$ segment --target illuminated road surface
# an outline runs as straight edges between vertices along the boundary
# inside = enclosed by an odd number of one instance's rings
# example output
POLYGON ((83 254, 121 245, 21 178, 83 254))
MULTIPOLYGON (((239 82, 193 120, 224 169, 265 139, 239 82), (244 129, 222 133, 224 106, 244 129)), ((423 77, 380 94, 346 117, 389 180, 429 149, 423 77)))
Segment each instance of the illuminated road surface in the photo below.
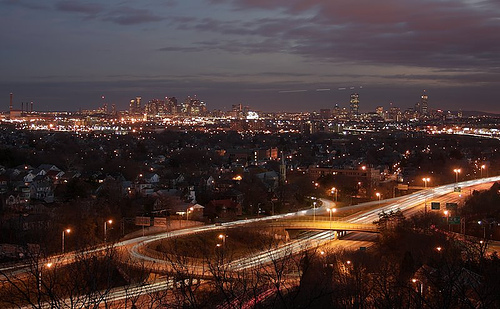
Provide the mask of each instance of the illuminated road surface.
MULTIPOLYGON (((378 219, 380 213, 400 210, 407 213, 415 212, 416 207, 426 202, 430 203, 432 200, 453 192, 456 186, 463 188, 491 182, 500 181, 500 176, 492 177, 455 183, 419 191, 415 193, 400 197, 378 201, 370 202, 342 208, 342 210, 360 210, 360 213, 348 217, 345 221, 354 223, 369 224, 378 219), (365 207, 381 205, 370 210, 362 211, 365 207)), ((270 220, 283 219, 294 216, 313 215, 327 215, 327 209, 335 206, 334 202, 322 198, 323 205, 317 208, 296 212, 266 217, 236 221, 217 225, 202 226, 166 232, 154 235, 149 235, 119 242, 113 246, 118 247, 130 247, 129 251, 132 257, 159 264, 168 263, 163 260, 159 260, 139 253, 138 248, 148 243, 172 237, 194 234, 213 230, 217 230, 270 220)), ((296 239, 278 248, 233 261, 228 264, 229 269, 236 271, 254 267, 259 267, 272 261, 296 254, 300 252, 329 242, 331 237, 330 231, 322 232, 306 232, 296 239)), ((0 268, 0 272, 13 274, 27 271, 29 264, 22 265, 18 264, 0 268)), ((75 259, 75 252, 48 258, 46 262, 55 261, 59 263, 69 263, 75 259)), ((335 242, 338 247, 355 249, 367 243, 356 241, 340 240, 335 242)), ((87 254, 102 251, 106 247, 101 247, 83 252, 87 254)), ((159 284, 157 289, 167 289, 169 284, 159 284)), ((110 300, 115 298, 120 296, 110 296, 110 300)), ((141 294, 153 292, 145 292, 143 288, 141 294)), ((150 289, 157 286, 153 284, 150 289)), ((111 295, 117 295, 118 291, 111 295)))
MULTIPOLYGON (((387 212, 399 210, 408 211, 417 206, 422 204, 427 200, 428 204, 433 199, 451 193, 456 186, 463 188, 496 181, 500 181, 500 176, 492 177, 455 183, 419 191, 405 196, 359 204, 342 208, 342 210, 362 210, 366 207, 380 205, 380 207, 351 216, 346 220, 347 222, 368 224, 378 219, 378 214, 383 211, 387 212)), ((114 247, 118 248, 123 247, 129 247, 131 255, 136 258, 148 261, 163 262, 139 253, 137 248, 148 243, 167 238, 172 237, 194 234, 214 230, 222 230, 228 227, 234 227, 254 223, 270 220, 283 219, 290 217, 304 215, 312 216, 315 212, 318 215, 327 215, 327 208, 334 207, 335 203, 326 199, 322 199, 323 205, 314 210, 312 209, 296 212, 266 217, 235 221, 221 224, 222 225, 208 225, 195 227, 179 230, 165 232, 154 235, 148 235, 115 243, 114 247)), ((51 263, 68 264, 75 260, 77 254, 70 252, 63 255, 54 256, 46 259, 44 263, 53 262, 51 263)), ((0 268, 0 271, 7 274, 16 274, 29 271, 29 263, 25 264, 16 264, 0 268)), ((304 247, 308 247, 307 242, 310 239, 310 245, 314 245, 318 241, 325 240, 321 233, 317 233, 309 238, 298 242, 292 248, 304 247)), ((98 248, 84 251, 84 255, 102 251, 107 247, 96 247, 98 248)))

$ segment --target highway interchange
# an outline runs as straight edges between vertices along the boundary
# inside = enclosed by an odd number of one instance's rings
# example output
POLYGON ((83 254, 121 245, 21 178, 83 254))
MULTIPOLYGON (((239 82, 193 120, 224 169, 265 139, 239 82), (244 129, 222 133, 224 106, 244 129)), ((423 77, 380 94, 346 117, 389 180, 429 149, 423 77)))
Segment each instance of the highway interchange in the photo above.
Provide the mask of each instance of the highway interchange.
MULTIPOLYGON (((430 201, 440 201, 444 202, 457 201, 474 187, 487 188, 489 183, 500 181, 500 176, 455 183, 419 191, 415 193, 399 197, 344 207, 342 211, 356 212, 344 218, 346 222, 369 224, 378 219, 381 212, 387 212, 401 210, 407 217, 422 211, 426 202, 430 211, 430 201), (454 187, 462 187, 462 193, 454 193, 454 187)), ((282 246, 229 262, 227 268, 233 271, 238 271, 263 265, 280 258, 329 243, 330 248, 340 248, 348 250, 370 245, 370 238, 365 236, 361 233, 351 233, 343 237, 341 241, 331 242, 331 231, 310 232, 302 233, 299 238, 290 241, 282 246)), ((281 220, 300 216, 327 215, 327 209, 335 207, 335 203, 322 198, 322 205, 318 208, 271 216, 230 222, 217 225, 213 224, 160 233, 155 235, 148 235, 118 242, 113 245, 117 248, 125 248, 133 259, 143 261, 148 265, 161 266, 169 262, 142 254, 140 248, 150 243, 165 239, 210 231, 214 231, 273 220, 281 220)), ((138 287, 129 291, 138 294, 143 294, 171 288, 171 284, 166 284, 151 284, 146 287, 138 287)), ((71 263, 79 253, 71 252, 62 255, 54 256, 46 259, 43 263, 71 263)), ((29 264, 15 264, 0 268, 1 273, 15 275, 29 270, 29 264)), ((123 299, 123 290, 117 289, 108 295, 107 300, 111 301, 123 299)), ((101 251, 106 247, 98 247, 82 253, 89 254, 101 251)))

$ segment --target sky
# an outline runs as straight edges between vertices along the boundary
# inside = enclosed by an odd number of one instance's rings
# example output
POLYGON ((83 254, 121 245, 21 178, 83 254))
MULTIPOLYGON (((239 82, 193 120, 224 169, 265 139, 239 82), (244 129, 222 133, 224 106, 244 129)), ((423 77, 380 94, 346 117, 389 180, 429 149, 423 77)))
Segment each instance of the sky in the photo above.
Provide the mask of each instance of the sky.
POLYGON ((378 105, 388 109, 391 103, 404 109, 414 105, 425 88, 431 109, 500 112, 500 1, 496 0, 230 0, 111 0, 101 1, 71 0, 0 0, 0 102, 4 111, 8 109, 10 92, 14 93, 15 108, 21 108, 21 102, 33 101, 35 110, 73 110, 98 108, 103 102, 114 103, 120 109, 126 109, 131 98, 141 95, 144 100, 174 96, 181 100, 194 95, 206 102, 209 109, 229 110, 232 104, 244 104, 261 111, 311 111, 335 106, 347 107, 351 92, 359 93, 361 112, 373 111, 378 105))

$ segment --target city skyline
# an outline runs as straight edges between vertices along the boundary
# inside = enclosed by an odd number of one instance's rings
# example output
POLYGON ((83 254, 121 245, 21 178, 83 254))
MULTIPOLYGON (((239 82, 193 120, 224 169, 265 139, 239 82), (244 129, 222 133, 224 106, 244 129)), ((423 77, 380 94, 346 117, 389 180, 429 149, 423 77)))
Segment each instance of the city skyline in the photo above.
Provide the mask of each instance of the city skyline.
POLYGON ((15 103, 34 101, 37 110, 73 110, 98 108, 103 95, 119 109, 126 109, 131 98, 142 95, 145 100, 170 96, 181 98, 194 94, 206 101, 209 108, 227 110, 233 104, 242 103, 263 111, 313 111, 338 105, 348 108, 351 92, 360 93, 360 112, 374 111, 377 106, 388 108, 390 103, 405 109, 418 102, 423 89, 427 90, 430 109, 500 112, 497 101, 500 96, 498 52, 500 48, 495 35, 500 27, 497 22, 500 6, 492 1, 427 1, 417 4, 410 1, 387 1, 383 3, 338 1, 334 3, 322 1, 278 1, 268 2, 244 0, 192 1, 144 1, 139 5, 131 1, 101 3, 89 1, 49 1, 42 4, 29 1, 2 0, 0 6, 7 16, 0 22, 3 37, 0 88, 6 110, 9 92, 15 93, 15 103))

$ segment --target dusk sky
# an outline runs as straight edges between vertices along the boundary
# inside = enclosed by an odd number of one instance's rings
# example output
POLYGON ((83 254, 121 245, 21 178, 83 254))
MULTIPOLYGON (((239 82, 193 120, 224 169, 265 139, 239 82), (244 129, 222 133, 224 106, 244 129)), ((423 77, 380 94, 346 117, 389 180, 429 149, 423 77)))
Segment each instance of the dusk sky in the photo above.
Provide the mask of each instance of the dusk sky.
POLYGON ((350 92, 359 92, 361 112, 373 111, 377 105, 388 109, 390 101, 404 110, 418 101, 423 89, 427 89, 430 109, 476 110, 500 113, 500 0, 394 0, 384 1, 362 0, 176 0, 105 1, 0 0, 0 94, 1 110, 8 110, 10 92, 14 93, 15 108, 21 108, 21 102, 34 101, 36 110, 72 110, 97 108, 101 103, 101 95, 120 109, 126 109, 130 99, 139 94, 145 100, 175 95, 181 101, 188 95, 196 95, 207 103, 209 109, 229 110, 232 104, 242 103, 255 109, 267 111, 309 111, 333 107, 335 103, 347 108, 350 92))

